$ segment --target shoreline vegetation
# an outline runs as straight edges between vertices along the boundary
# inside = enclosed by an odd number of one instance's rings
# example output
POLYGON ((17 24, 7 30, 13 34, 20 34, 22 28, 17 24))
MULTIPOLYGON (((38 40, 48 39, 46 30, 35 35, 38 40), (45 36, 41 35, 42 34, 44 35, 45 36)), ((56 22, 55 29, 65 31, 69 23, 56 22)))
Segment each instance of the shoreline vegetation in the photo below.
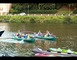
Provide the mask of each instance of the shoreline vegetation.
POLYGON ((12 15, 6 15, 4 16, 0 16, 0 22, 4 22, 13 23, 48 23, 55 24, 53 23, 58 24, 76 24, 77 22, 77 16, 73 15, 69 16, 47 16, 41 15, 43 16, 36 16, 38 15, 34 16, 34 15, 29 16, 25 15, 25 16, 16 15, 10 16, 12 15))

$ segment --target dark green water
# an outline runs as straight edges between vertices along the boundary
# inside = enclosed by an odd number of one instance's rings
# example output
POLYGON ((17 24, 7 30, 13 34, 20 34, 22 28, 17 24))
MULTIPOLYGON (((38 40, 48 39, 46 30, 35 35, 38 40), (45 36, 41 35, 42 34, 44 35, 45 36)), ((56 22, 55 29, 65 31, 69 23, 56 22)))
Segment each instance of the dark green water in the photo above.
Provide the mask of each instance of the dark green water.
POLYGON ((34 43, 19 44, 17 43, 18 44, 10 43, 0 43, 2 44, 6 44, 2 46, 9 48, 7 49, 9 49, 17 51, 19 54, 19 56, 26 56, 27 52, 28 54, 32 48, 36 46, 37 47, 44 49, 47 49, 51 47, 58 48, 58 47, 62 48, 69 49, 76 51, 77 51, 77 45, 76 47, 77 43, 77 24, 31 24, 17 23, 0 23, 0 26, 5 26, 6 28, 5 29, 5 33, 6 31, 11 32, 18 32, 18 30, 25 31, 27 31, 38 32, 39 30, 44 33, 46 30, 49 30, 51 34, 52 33, 57 36, 57 41, 56 42, 50 41, 45 41, 47 40, 43 41, 38 40, 34 43))

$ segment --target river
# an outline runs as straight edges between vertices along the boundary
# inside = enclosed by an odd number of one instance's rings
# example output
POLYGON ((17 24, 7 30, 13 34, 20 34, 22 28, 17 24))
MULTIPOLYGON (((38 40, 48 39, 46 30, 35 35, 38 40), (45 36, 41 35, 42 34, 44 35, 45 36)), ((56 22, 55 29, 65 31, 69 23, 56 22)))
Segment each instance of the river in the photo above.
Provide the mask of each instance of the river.
POLYGON ((9 36, 8 32, 18 32, 18 30, 22 31, 26 31, 37 32, 40 30, 43 34, 44 32, 45 34, 46 30, 49 30, 49 32, 55 35, 56 35, 57 39, 58 40, 54 42, 52 41, 42 40, 44 41, 38 40, 34 43, 24 43, 26 44, 12 43, 0 42, 0 49, 1 49, 5 50, 3 51, 8 50, 6 51, 11 50, 14 54, 17 54, 17 56, 27 56, 28 55, 29 56, 31 52, 31 49, 35 48, 33 47, 38 47, 43 49, 46 50, 49 48, 54 47, 52 48, 57 48, 61 47, 59 48, 70 49, 76 51, 77 51, 77 45, 76 47, 77 43, 77 24, 32 24, 18 23, 0 23, 0 26, 5 26, 5 30, 4 28, 5 32, 2 36, 2 37, 7 36, 9 36), (14 52, 15 50, 15 53, 14 52))

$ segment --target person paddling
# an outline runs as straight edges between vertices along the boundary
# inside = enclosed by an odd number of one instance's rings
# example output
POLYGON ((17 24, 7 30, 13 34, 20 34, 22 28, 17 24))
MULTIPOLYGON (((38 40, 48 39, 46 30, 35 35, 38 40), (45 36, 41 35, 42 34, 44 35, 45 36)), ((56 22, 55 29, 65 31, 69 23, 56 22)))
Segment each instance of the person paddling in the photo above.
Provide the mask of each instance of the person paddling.
POLYGON ((18 38, 21 38, 21 36, 20 29, 16 35, 18 38))
POLYGON ((43 36, 43 35, 39 29, 38 36, 43 36))
POLYGON ((47 29, 45 36, 46 37, 52 36, 51 35, 47 29))

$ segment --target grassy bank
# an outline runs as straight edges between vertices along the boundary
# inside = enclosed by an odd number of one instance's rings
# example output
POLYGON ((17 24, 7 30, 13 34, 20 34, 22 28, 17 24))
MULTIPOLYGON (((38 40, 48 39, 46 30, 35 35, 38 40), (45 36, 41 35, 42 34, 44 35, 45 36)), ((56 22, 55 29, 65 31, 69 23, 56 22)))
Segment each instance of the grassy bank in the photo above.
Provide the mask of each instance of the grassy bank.
POLYGON ((62 24, 67 24, 71 23, 72 24, 76 24, 77 22, 77 16, 19 16, 15 15, 17 16, 0 16, 0 22, 6 22, 19 23, 52 23, 59 24, 57 23, 62 24))

